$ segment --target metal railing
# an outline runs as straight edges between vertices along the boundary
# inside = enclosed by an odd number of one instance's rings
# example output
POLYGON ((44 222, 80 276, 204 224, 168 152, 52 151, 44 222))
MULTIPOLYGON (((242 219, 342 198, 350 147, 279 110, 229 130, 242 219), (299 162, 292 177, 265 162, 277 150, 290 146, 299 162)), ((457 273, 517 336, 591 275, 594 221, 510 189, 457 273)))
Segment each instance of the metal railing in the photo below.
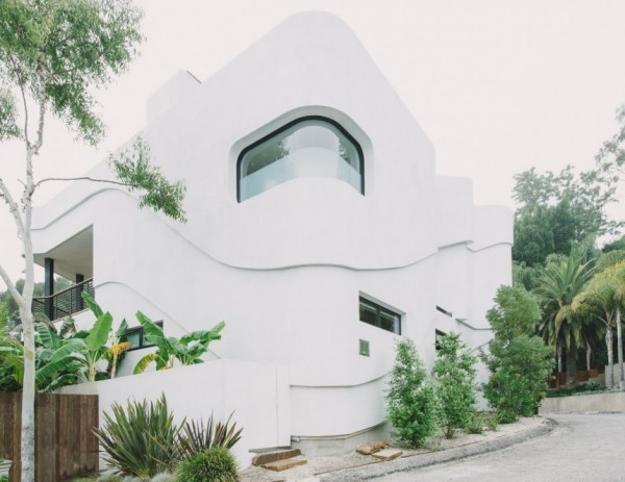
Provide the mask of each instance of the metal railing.
POLYGON ((37 297, 33 299, 32 309, 34 314, 43 314, 51 321, 65 317, 82 310, 86 308, 81 295, 85 291, 94 296, 93 279, 91 278, 71 286, 50 296, 37 297))

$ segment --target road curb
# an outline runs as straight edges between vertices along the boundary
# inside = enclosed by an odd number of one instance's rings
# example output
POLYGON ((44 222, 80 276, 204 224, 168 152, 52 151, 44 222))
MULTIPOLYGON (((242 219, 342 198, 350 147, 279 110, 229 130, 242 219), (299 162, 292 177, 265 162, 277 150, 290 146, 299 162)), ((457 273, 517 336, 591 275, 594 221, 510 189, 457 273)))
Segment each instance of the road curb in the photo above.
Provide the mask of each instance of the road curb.
POLYGON ((497 451, 548 433, 552 431, 556 424, 553 419, 545 418, 540 424, 512 434, 504 435, 495 439, 422 455, 418 455, 397 459, 393 461, 373 464, 362 467, 347 469, 319 476, 319 480, 323 482, 346 482, 368 480, 399 472, 409 471, 420 468, 462 459, 468 457, 497 451))

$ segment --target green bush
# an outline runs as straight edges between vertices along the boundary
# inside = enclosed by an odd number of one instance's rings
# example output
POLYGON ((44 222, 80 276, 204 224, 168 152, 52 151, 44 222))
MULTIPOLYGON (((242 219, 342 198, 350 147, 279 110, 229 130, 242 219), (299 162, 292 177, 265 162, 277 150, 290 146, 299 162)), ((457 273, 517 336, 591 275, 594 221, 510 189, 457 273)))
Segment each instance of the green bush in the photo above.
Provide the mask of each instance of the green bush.
POLYGON ((477 360, 469 351, 466 346, 460 339, 458 334, 452 333, 438 339, 437 357, 433 369, 434 381, 438 407, 438 419, 446 438, 452 438, 455 430, 464 428, 468 425, 474 412, 473 407, 475 400, 475 365, 477 360))
POLYGON ((102 427, 95 430, 95 434, 106 453, 103 458, 121 474, 134 475, 140 477, 151 477, 161 472, 173 469, 176 463, 175 443, 181 428, 173 422, 173 414, 169 411, 164 394, 157 402, 137 402, 129 401, 124 408, 115 402, 112 407, 112 414, 104 412, 104 423, 102 427))
POLYGON ((187 422, 182 428, 178 435, 176 442, 176 456, 180 459, 186 459, 198 453, 203 452, 211 448, 220 447, 228 449, 232 448, 241 438, 242 429, 237 429, 237 424, 231 421, 232 414, 225 423, 219 422, 215 422, 212 414, 205 425, 203 421, 196 422, 196 421, 187 422))
POLYGON ((228 449, 221 447, 217 447, 201 452, 181 462, 178 467, 177 474, 177 480, 180 482, 234 482, 239 481, 236 461, 228 449))
POLYGON ((488 383, 484 387, 484 395, 497 412, 502 423, 514 422, 521 416, 530 416, 536 414, 540 402, 546 393, 546 381, 553 365, 552 350, 546 346, 541 338, 533 334, 536 323, 540 318, 540 310, 534 297, 523 288, 500 287, 495 298, 496 306, 486 314, 494 331, 494 337, 488 345, 489 353, 482 353, 483 360, 491 372, 488 383))
POLYGON ((574 387, 563 387, 549 390, 546 395, 547 398, 570 396, 580 394, 587 392, 592 392, 605 390, 605 387, 595 381, 591 381, 584 384, 581 384, 574 387))
POLYGON ((485 420, 483 416, 478 412, 474 412, 468 419, 467 424, 466 422, 465 428, 466 432, 472 434, 480 434, 484 432, 485 420))
POLYGON ((421 446, 425 441, 436 429, 436 400, 432 385, 428 379, 427 374, 411 340, 403 340, 397 343, 395 364, 391 375, 390 388, 387 398, 389 419, 394 427, 395 436, 400 440, 413 446, 421 446))
POLYGON ((487 429, 491 431, 496 431, 498 427, 499 423, 499 415, 495 412, 482 412, 482 417, 485 423, 487 429))

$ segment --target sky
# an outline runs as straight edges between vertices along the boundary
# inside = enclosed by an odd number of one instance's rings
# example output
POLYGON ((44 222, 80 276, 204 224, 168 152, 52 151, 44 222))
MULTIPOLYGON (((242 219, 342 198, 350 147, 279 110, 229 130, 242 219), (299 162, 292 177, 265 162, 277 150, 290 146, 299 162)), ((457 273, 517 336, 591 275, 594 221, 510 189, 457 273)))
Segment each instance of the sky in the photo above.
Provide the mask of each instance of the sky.
MULTIPOLYGON (((95 149, 76 140, 56 119, 47 123, 44 148, 35 166, 36 177, 80 175, 144 127, 146 100, 179 69, 188 70, 201 80, 205 80, 287 17, 302 11, 319 10, 336 14, 350 26, 436 147, 438 174, 472 177, 476 203, 512 205, 513 175, 534 166, 541 170, 558 170, 570 163, 581 170, 591 167, 600 145, 616 131, 615 111, 625 100, 625 2, 604 0, 403 0, 265 0, 146 0, 136 2, 145 12, 142 28, 146 37, 139 58, 105 90, 96 92, 99 112, 107 127, 107 136, 95 149)), ((0 263, 14 277, 19 277, 24 265, 16 232, 5 205, 0 206, 0 263)), ((23 170, 23 148, 16 142, 0 144, 0 175, 16 193, 23 170)), ((63 189, 61 183, 48 183, 37 193, 36 204, 43 204, 63 189)), ((620 203, 609 208, 613 218, 625 219, 625 205, 620 203)))

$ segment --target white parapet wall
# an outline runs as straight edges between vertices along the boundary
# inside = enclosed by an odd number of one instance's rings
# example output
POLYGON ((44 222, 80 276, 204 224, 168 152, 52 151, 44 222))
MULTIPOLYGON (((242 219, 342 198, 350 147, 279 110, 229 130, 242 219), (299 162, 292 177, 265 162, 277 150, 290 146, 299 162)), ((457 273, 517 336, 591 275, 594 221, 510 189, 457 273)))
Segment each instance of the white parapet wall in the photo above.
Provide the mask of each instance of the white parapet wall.
POLYGON ((614 392, 610 393, 584 394, 574 396, 546 398, 542 402, 539 411, 540 415, 556 414, 563 413, 581 413, 604 412, 625 412, 625 392, 614 392))
POLYGON ((206 419, 213 413, 217 420, 224 420, 234 411, 233 418, 243 430, 242 439, 232 448, 241 468, 247 467, 252 459, 249 450, 290 445, 290 401, 287 371, 284 367, 272 364, 220 359, 193 366, 182 366, 167 370, 123 377, 91 383, 86 383, 62 388, 59 393, 76 394, 97 394, 99 398, 100 422, 102 427, 104 412, 109 412, 113 403, 125 404, 127 400, 155 400, 162 394, 166 395, 168 404, 177 419, 206 419))

